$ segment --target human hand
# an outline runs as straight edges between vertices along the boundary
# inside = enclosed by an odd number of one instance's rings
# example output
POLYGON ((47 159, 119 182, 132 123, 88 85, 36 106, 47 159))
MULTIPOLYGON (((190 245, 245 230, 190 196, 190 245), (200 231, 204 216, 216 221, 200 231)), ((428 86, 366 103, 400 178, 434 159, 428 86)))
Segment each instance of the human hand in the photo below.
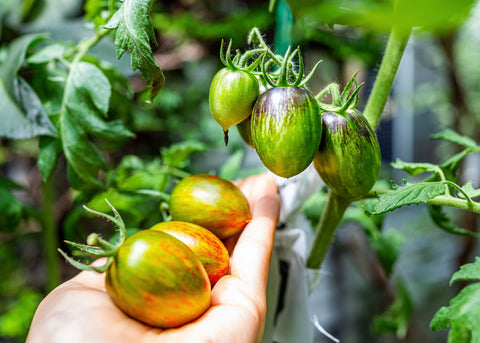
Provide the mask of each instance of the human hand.
POLYGON ((230 273, 219 280, 212 289, 210 307, 201 317, 190 323, 178 328, 164 330, 147 326, 129 317, 117 308, 110 299, 105 288, 105 275, 90 271, 85 271, 54 289, 41 303, 34 316, 27 339, 27 343, 86 342, 118 343, 127 342, 143 343, 156 342, 171 342, 175 343, 190 342, 217 342, 248 343, 261 341, 266 313, 266 288, 270 256, 273 245, 273 239, 280 208, 280 202, 274 177, 265 174, 250 177, 237 184, 247 198, 253 215, 252 220, 238 236, 227 239, 225 244, 230 253, 230 273))

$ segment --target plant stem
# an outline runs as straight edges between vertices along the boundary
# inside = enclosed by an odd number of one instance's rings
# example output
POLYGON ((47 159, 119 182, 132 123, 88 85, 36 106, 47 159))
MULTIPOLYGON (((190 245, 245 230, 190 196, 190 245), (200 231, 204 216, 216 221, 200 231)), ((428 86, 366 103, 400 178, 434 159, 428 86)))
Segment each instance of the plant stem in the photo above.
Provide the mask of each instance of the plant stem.
POLYGON ((43 230, 42 235, 45 252, 45 259, 47 267, 47 273, 48 277, 46 286, 48 291, 49 291, 56 287, 60 282, 61 278, 59 261, 57 253, 58 245, 57 229, 54 210, 54 185, 53 178, 50 178, 43 183, 43 202, 42 206, 43 218, 43 230))
POLYGON ((428 204, 435 205, 446 206, 464 210, 467 211, 471 211, 480 214, 480 203, 457 198, 451 196, 445 195, 441 195, 443 196, 438 196, 434 198, 427 201, 428 204))
POLYGON ((411 30, 403 29, 399 28, 394 25, 392 28, 387 44, 385 52, 372 90, 364 110, 364 115, 374 130, 377 128, 379 122, 390 92, 401 60, 407 43, 410 36, 411 30))
POLYGON ((316 229, 316 235, 307 260, 307 268, 317 269, 320 267, 323 260, 333 239, 335 231, 343 216, 345 211, 350 204, 350 201, 339 196, 330 190, 328 194, 328 198, 327 203, 323 211, 321 219, 316 229))

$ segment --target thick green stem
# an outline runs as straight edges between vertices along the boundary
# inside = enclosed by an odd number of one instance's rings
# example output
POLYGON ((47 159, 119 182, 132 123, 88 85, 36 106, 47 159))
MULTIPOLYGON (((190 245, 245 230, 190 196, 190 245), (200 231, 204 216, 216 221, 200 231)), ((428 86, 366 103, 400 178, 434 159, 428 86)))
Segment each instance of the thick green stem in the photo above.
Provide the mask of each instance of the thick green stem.
POLYGON ((48 278, 46 288, 49 291, 56 287, 61 281, 60 268, 58 256, 57 252, 58 246, 57 228, 55 216, 54 195, 54 186, 53 177, 43 183, 43 203, 42 207, 43 219, 43 243, 45 251, 44 250, 48 278))
POLYGON ((307 260, 307 267, 313 269, 318 269, 321 265, 331 243, 335 232, 344 214, 350 203, 350 201, 343 198, 331 191, 329 191, 327 203, 325 207, 320 221, 316 229, 316 235, 307 260))
POLYGON ((401 29, 395 26, 394 26, 391 31, 383 58, 372 90, 368 100, 364 111, 364 115, 374 130, 377 128, 379 122, 390 92, 401 60, 407 43, 410 36, 411 30, 401 29))

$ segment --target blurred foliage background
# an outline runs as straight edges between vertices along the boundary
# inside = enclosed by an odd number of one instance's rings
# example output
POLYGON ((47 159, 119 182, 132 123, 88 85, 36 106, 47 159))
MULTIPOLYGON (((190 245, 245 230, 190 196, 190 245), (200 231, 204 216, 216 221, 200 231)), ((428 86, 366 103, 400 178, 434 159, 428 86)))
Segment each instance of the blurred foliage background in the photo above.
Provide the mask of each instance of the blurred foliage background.
MULTIPOLYGON (((111 102, 113 118, 121 119, 136 136, 132 139, 99 142, 108 160, 115 168, 109 178, 113 187, 101 192, 72 187, 64 161, 60 160, 50 181, 44 182, 38 167, 39 137, 19 140, 0 137, 0 342, 20 342, 24 340, 34 311, 45 294, 60 282, 77 273, 54 254, 53 263, 45 250, 61 245, 64 239, 83 241, 90 231, 110 230, 103 222, 85 216, 80 206, 85 203, 102 211, 101 199, 107 195, 113 198, 132 229, 145 227, 161 219, 158 199, 147 203, 144 197, 125 196, 121 191, 142 187, 158 188, 164 165, 192 172, 215 172, 230 178, 241 177, 265 170, 235 130, 231 130, 229 147, 223 146, 223 132, 211 118, 208 105, 208 89, 214 74, 221 66, 218 56, 221 39, 232 38, 234 47, 242 49, 247 47, 245 38, 251 28, 258 27, 279 52, 289 44, 302 46, 308 71, 318 59, 324 59, 309 86, 315 92, 334 80, 342 84, 358 69, 357 81, 367 81, 361 92, 360 108, 373 84, 391 23, 395 20, 416 27, 400 71, 411 76, 395 87, 378 132, 384 166, 382 177, 399 180, 404 176, 391 170, 388 165, 396 156, 411 161, 426 161, 437 163, 454 150, 451 145, 436 144, 427 139, 429 134, 448 127, 479 141, 480 44, 479 11, 474 1, 405 1, 399 11, 400 16, 393 17, 394 2, 386 0, 342 1, 279 0, 274 11, 269 11, 268 1, 242 0, 173 0, 153 2, 152 19, 158 45, 153 47, 155 59, 166 75, 166 85, 152 103, 146 102, 145 83, 138 73, 131 70, 128 55, 117 61, 112 37, 106 37, 89 53, 105 65, 105 69, 123 76, 129 82, 120 85, 124 91, 115 95, 111 102), (49 218, 54 230, 54 242, 46 243, 44 218, 49 218)), ((396 291, 408 293, 399 307, 420 314, 404 317, 404 311, 392 315, 394 324, 385 321, 373 331, 370 323, 392 298, 392 281, 380 274, 365 235, 349 227, 340 231, 333 253, 337 270, 342 270, 330 286, 341 306, 330 307, 327 321, 333 334, 349 342, 442 342, 445 334, 429 332, 428 322, 439 305, 446 302, 457 289, 445 289, 451 273, 473 258, 478 244, 471 238, 453 238, 428 229, 432 224, 420 209, 412 213, 401 212, 388 218, 388 225, 395 228, 389 242, 395 249, 421 230, 417 244, 405 244, 409 256, 419 260, 400 259, 396 266, 419 288, 394 287, 396 291), (395 338, 399 320, 404 320, 404 338, 395 338)), ((6 61, 10 43, 20 37, 39 32, 45 33, 51 40, 73 45, 83 38, 91 36, 95 26, 104 24, 102 13, 96 10, 103 0, 1 0, 0 5, 0 65, 6 61)), ((462 177, 479 185, 478 156, 473 155, 462 170, 462 177)), ((39 92, 50 84, 38 76, 39 70, 25 67, 21 74, 39 92)), ((475 232, 478 227, 478 218, 466 214, 457 220, 475 232)), ((160 186, 167 190, 172 179, 160 186)))

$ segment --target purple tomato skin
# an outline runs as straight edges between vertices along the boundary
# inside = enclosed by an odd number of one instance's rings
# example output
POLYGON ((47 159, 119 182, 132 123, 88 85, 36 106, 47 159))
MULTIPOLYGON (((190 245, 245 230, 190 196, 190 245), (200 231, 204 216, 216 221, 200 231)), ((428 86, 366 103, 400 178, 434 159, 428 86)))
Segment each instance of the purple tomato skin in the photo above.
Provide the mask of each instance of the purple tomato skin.
POLYGON ((210 231, 198 225, 191 223, 179 221, 170 221, 156 224, 149 229, 156 230, 170 234, 184 243, 196 254, 208 274, 212 288, 218 280, 227 273, 229 266, 229 255, 227 250, 222 241, 210 231))
POLYGON ((222 240, 232 236, 240 232, 251 221, 251 215, 248 203, 242 192, 231 182, 227 180, 213 175, 203 174, 197 174, 182 179, 173 189, 170 195, 169 204, 169 209, 172 220, 179 221, 185 221, 199 225, 209 230, 222 240))
POLYGON ((210 306, 210 295, 211 289, 209 279, 203 266, 192 250, 179 240, 168 234, 160 231, 143 230, 132 235, 121 245, 115 257, 106 274, 106 288, 115 305, 132 318, 150 326, 162 328, 171 328, 181 326, 194 320, 203 314, 210 306))

